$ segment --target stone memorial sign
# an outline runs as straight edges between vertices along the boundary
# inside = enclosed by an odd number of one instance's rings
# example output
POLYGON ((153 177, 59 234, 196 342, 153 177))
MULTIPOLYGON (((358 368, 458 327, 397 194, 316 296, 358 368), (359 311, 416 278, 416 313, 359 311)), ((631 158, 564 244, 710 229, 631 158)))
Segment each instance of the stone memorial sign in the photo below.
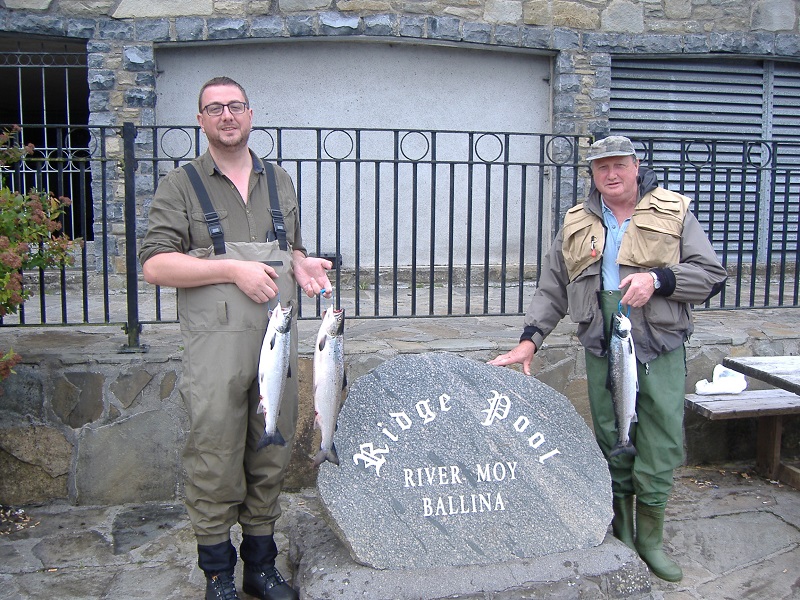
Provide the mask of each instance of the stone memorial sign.
POLYGON ((600 545, 611 520, 611 485, 607 465, 588 426, 565 397, 539 381, 510 369, 495 367, 445 352, 397 356, 351 384, 334 439, 341 465, 322 464, 318 479, 318 490, 330 524, 356 561, 380 569, 487 564, 541 556, 600 545))

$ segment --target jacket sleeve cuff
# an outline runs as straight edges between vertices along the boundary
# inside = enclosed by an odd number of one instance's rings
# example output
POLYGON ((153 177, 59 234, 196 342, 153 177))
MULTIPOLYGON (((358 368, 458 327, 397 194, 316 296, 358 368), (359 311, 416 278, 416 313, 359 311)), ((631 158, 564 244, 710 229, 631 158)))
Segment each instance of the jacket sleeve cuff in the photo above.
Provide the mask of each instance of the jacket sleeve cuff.
POLYGON ((668 268, 655 268, 650 270, 656 274, 661 284, 660 288, 654 291, 655 295, 664 296, 664 297, 672 295, 674 293, 676 285, 676 279, 673 271, 668 268))
POLYGON ((527 325, 524 329, 519 341, 530 341, 534 344, 537 351, 542 345, 544 337, 541 330, 536 327, 531 325, 527 325))

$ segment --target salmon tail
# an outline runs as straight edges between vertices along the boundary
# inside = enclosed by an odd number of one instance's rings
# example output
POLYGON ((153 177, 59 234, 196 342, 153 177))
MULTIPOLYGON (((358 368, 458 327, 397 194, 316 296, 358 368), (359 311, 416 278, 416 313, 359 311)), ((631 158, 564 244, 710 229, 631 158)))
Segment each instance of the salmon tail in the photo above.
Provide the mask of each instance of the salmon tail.
POLYGON ((264 447, 271 445, 285 446, 286 442, 279 430, 276 429, 273 435, 265 431, 258 443, 257 450, 259 450, 264 447))
POLYGON ((332 463, 338 467, 340 463, 338 456, 335 446, 332 444, 329 450, 322 449, 314 456, 313 461, 314 466, 319 467, 323 462, 327 461, 332 463))
POLYGON ((634 456, 638 455, 638 452, 632 443, 629 440, 627 444, 623 444, 619 442, 615 445, 610 454, 608 458, 612 458, 619 455, 630 455, 634 456))

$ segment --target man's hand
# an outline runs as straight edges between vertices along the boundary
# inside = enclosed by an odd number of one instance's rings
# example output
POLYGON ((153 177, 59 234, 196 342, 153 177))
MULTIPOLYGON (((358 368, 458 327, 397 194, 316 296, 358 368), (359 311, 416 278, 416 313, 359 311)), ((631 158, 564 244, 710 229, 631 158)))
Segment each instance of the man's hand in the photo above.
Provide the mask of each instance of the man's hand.
POLYGON ((519 343, 516 347, 507 353, 503 354, 488 362, 488 364, 496 366, 506 366, 514 364, 522 364, 523 374, 531 376, 530 364, 537 349, 535 345, 532 341, 524 340, 519 343))
POLYGON ((644 306, 649 300, 655 292, 654 281, 652 275, 647 271, 642 273, 635 273, 626 277, 620 282, 619 289, 624 290, 621 300, 621 304, 637 308, 644 306))
POLYGON ((276 280, 279 276, 273 267, 260 262, 231 260, 232 281, 240 290, 256 303, 265 303, 277 296, 279 292, 276 280))
POLYGON ((331 261, 316 257, 307 257, 296 250, 293 256, 293 267, 295 280, 302 291, 310 298, 319 294, 322 289, 326 291, 322 294, 327 298, 331 298, 332 294, 332 285, 326 272, 333 267, 331 261))

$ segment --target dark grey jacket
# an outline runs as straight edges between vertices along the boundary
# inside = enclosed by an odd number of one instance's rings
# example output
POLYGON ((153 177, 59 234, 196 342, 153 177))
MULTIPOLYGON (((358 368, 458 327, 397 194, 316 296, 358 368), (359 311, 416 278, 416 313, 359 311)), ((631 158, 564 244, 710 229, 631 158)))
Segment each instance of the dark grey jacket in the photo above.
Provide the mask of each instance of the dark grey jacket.
MULTIPOLYGON (((663 285, 644 307, 630 310, 638 361, 648 362, 663 353, 676 349, 687 340, 693 330, 691 305, 702 303, 721 290, 727 275, 701 225, 689 210, 664 210, 664 206, 688 206, 688 198, 658 187, 655 175, 648 169, 640 167, 640 199, 631 222, 623 237, 623 248, 634 249, 620 252, 620 279, 637 272, 656 271, 663 285), (672 248, 672 253, 663 248, 672 248)), ((581 263, 572 255, 565 261, 565 227, 561 228, 543 261, 541 276, 525 317, 525 330, 521 338, 533 341, 537 348, 567 313, 578 326, 577 334, 584 347, 594 355, 604 356, 606 348, 602 316, 597 295, 602 290, 601 261, 605 232, 602 219, 602 206, 599 192, 592 186, 587 201, 571 210, 565 222, 579 220, 581 225, 592 229, 596 255, 581 263)), ((567 231, 568 240, 567 251, 574 247, 575 227, 567 231)), ((584 245, 590 257, 588 240, 584 245)))

